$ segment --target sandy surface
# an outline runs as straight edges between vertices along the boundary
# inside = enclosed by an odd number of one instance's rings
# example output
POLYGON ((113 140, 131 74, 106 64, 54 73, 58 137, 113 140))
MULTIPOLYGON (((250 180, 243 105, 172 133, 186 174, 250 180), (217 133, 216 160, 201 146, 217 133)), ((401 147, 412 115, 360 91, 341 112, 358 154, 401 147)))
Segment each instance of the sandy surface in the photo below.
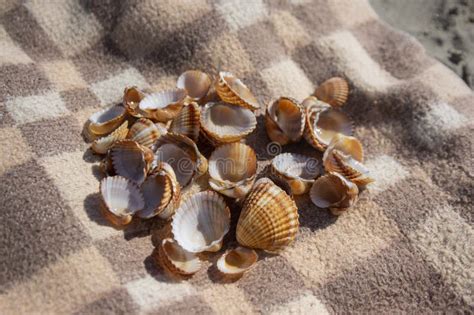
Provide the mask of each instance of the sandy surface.
POLYGON ((405 31, 416 37, 425 47, 429 54, 438 59, 458 74, 470 87, 474 89, 474 0, 370 0, 371 4, 379 15, 392 26, 405 31))

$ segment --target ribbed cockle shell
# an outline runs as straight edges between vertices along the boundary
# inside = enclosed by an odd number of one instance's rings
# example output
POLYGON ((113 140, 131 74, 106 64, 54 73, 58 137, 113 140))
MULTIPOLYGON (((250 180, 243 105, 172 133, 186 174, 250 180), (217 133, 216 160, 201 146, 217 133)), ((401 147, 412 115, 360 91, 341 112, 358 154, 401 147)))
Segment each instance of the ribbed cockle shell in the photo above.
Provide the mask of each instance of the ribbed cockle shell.
POLYGON ((197 70, 188 70, 179 76, 177 83, 177 88, 184 89, 186 90, 188 97, 195 101, 199 101, 201 99, 206 96, 211 86, 212 82, 208 74, 204 72, 197 70))
POLYGON ((116 129, 124 120, 126 111, 124 107, 119 105, 117 105, 102 110, 93 114, 89 119, 88 124, 89 132, 95 135, 101 136, 109 133, 116 129))
POLYGON ((113 146, 115 142, 125 139, 129 130, 128 129, 128 121, 124 121, 121 125, 110 134, 104 137, 97 139, 92 143, 91 148, 94 152, 101 154, 106 154, 109 149, 113 146))
POLYGON ((315 89, 314 95, 316 98, 335 107, 339 107, 345 104, 347 100, 349 93, 349 86, 347 82, 344 78, 338 77, 334 77, 325 81, 319 86, 315 89))
POLYGON ((257 99, 243 82, 239 79, 229 72, 220 72, 215 88, 220 98, 225 102, 245 107, 252 110, 258 110, 260 106, 257 99))
POLYGON ((190 104, 183 107, 178 115, 172 122, 169 131, 177 134, 181 134, 190 138, 195 142, 197 142, 199 137, 200 127, 200 108, 198 104, 192 101, 190 104))
POLYGON ((304 130, 305 122, 305 113, 304 109, 300 103, 294 99, 287 97, 280 97, 280 98, 270 103, 266 109, 265 118, 265 125, 268 136, 273 141, 283 145, 293 142, 298 142, 301 138, 304 130))
POLYGON ((164 268, 173 274, 177 274, 183 276, 189 276, 195 273, 201 269, 202 264, 196 254, 187 251, 180 246, 176 241, 171 238, 167 238, 163 240, 158 249, 158 263, 164 268))
POLYGON ((272 161, 272 168, 278 177, 286 182, 294 195, 300 195, 306 193, 311 187, 316 177, 320 176, 320 163, 315 158, 295 153, 282 153, 274 158, 272 161))

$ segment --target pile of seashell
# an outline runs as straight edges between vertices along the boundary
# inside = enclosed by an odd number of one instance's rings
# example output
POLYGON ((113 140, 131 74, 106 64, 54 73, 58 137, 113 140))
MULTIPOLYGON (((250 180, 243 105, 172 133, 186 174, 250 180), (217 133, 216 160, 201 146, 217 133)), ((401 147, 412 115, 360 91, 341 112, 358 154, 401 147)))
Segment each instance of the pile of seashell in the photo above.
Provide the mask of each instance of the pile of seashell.
POLYGON ((199 252, 218 252, 222 248, 224 236, 229 232, 231 213, 225 200, 236 199, 242 206, 236 229, 236 239, 240 246, 227 251, 216 261, 216 268, 224 276, 235 279, 254 266, 258 259, 255 249, 278 253, 295 239, 299 226, 298 209, 292 195, 300 195, 309 192, 312 201, 318 208, 328 208, 338 216, 354 204, 358 197, 359 190, 372 181, 367 170, 363 165, 363 152, 361 143, 352 136, 352 122, 339 108, 346 102, 349 91, 347 82, 341 78, 331 78, 316 89, 314 94, 301 103, 289 97, 281 97, 268 105, 265 112, 265 125, 269 138, 281 145, 297 142, 304 138, 315 149, 324 152, 323 163, 326 174, 321 176, 320 168, 310 167, 317 164, 316 159, 302 154, 282 153, 274 158, 271 165, 275 175, 289 188, 291 195, 268 178, 257 179, 257 157, 253 149, 242 140, 258 126, 255 111, 261 109, 258 101, 242 81, 229 72, 220 72, 214 84, 208 74, 193 70, 184 72, 178 79, 175 89, 158 92, 141 91, 136 87, 124 88, 123 104, 110 107, 92 115, 85 126, 86 137, 93 140, 91 148, 95 153, 105 155, 100 166, 106 177, 100 181, 100 193, 102 197, 101 211, 104 217, 115 226, 122 227, 130 223, 135 216, 141 219, 158 218, 171 221, 171 232, 161 240, 155 255, 156 261, 166 270, 176 275, 189 276, 197 272, 202 266, 199 252), (182 193, 198 178, 205 174, 211 189, 192 194, 182 200, 182 193), (202 154, 199 147, 215 147, 208 159, 202 154))

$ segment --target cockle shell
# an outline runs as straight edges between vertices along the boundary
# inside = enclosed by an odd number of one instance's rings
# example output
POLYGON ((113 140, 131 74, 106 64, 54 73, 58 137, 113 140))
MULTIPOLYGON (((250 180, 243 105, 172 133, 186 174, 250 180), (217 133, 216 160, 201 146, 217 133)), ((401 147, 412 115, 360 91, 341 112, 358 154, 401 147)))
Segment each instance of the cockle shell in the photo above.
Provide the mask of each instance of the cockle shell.
POLYGON ((257 167, 257 158, 255 152, 250 146, 237 142, 219 146, 211 155, 209 159, 209 184, 212 189, 229 197, 239 199, 245 196, 251 188, 255 180, 257 167))
POLYGON ((89 119, 88 124, 89 131, 93 134, 98 135, 104 135, 109 133, 116 129, 124 120, 126 111, 124 107, 119 105, 117 105, 102 110, 93 114, 89 119))
POLYGON ((182 248, 176 241, 171 238, 163 239, 158 249, 158 263, 164 268, 174 274, 185 276, 189 276, 194 274, 200 270, 202 266, 201 262, 195 253, 189 252, 182 248))
POLYGON ((339 107, 343 105, 347 100, 349 93, 349 86, 347 82, 344 78, 338 77, 334 77, 325 81, 319 86, 315 89, 314 95, 316 98, 335 107, 339 107))
POLYGON ((221 195, 213 191, 204 191, 195 194, 186 199, 177 210, 173 217, 172 226, 172 232, 176 240, 182 248, 190 252, 196 253, 206 251, 216 252, 222 247, 223 237, 228 232, 230 224, 230 211, 221 195))
POLYGON ((239 247, 229 250, 222 255, 218 260, 216 264, 217 269, 223 274, 228 277, 239 277, 256 265, 257 259, 258 261, 258 256, 255 250, 239 246, 239 247))
POLYGON ((131 140, 121 140, 114 145, 110 150, 110 154, 113 167, 116 173, 133 181, 139 185, 146 179, 146 175, 153 160, 153 152, 149 149, 140 145, 136 142, 131 140))
POLYGON ((169 120, 174 119, 179 113, 183 106, 186 95, 186 91, 183 89, 172 89, 146 95, 139 103, 139 110, 146 112, 148 117, 161 122, 165 122, 169 120))
POLYGON ((229 72, 220 72, 218 79, 216 83, 215 88, 220 98, 225 102, 245 107, 252 110, 258 110, 260 106, 256 98, 244 83, 239 79, 229 72))
POLYGON ((106 154, 109 149, 113 146, 115 142, 125 139, 129 130, 128 129, 128 121, 124 121, 121 125, 110 134, 104 137, 97 139, 92 143, 91 148, 93 151, 99 154, 106 154))
POLYGON ((246 108, 220 102, 218 103, 209 103, 202 108, 201 117, 201 129, 206 138, 215 145, 226 143, 236 142, 247 136, 256 128, 257 122, 256 118, 253 112, 246 108))
POLYGON ((354 205, 358 198, 359 191, 357 185, 348 180, 338 173, 333 173, 331 172, 317 179, 310 190, 310 198, 315 205, 320 208, 329 208, 333 214, 338 215, 345 211, 353 205, 354 205))
POLYGON ((276 252, 280 251, 288 245, 295 239, 299 226, 297 207, 293 199, 289 196, 279 187, 267 178, 262 178, 257 181, 245 200, 238 222, 236 232, 237 240, 240 245, 247 247, 261 249, 272 252, 276 252))
POLYGON ((293 142, 298 142, 301 138, 304 130, 305 122, 305 113, 304 109, 300 103, 294 99, 287 97, 280 97, 280 98, 270 103, 266 109, 265 120, 265 125, 268 136, 273 141, 283 145, 293 142))
POLYGON ((306 124, 304 134, 304 136, 308 143, 318 150, 323 151, 327 148, 332 139, 336 134, 341 133, 347 135, 351 135, 352 133, 353 126, 351 121, 347 115, 340 111, 331 107, 325 103, 312 99, 304 100, 308 106, 306 108, 306 124))
POLYGON ((196 142, 198 141, 200 129, 200 108, 198 104, 193 102, 183 107, 178 115, 172 122, 169 131, 177 134, 181 134, 186 136, 196 142))
POLYGON ((141 100, 145 97, 145 93, 137 88, 138 87, 132 86, 134 87, 127 87, 124 89, 123 104, 129 114, 132 116, 140 118, 142 117, 146 117, 146 113, 142 112, 139 108, 139 104, 141 100))
POLYGON ((127 138, 134 141, 143 146, 150 148, 163 133, 163 132, 158 129, 154 122, 148 119, 144 118, 140 118, 133 124, 128 133, 127 138))
POLYGON ((197 101, 201 99, 206 96, 210 88, 212 83, 211 79, 207 73, 197 70, 190 70, 185 72, 180 75, 177 81, 177 88, 185 89, 189 98, 193 100, 197 101))
POLYGON ((113 224, 119 226, 125 225, 131 222, 133 214, 144 207, 144 200, 139 188, 135 183, 121 176, 105 177, 100 183, 100 189, 102 200, 101 207, 102 213, 106 219, 110 221, 113 224))
POLYGON ((320 163, 315 158, 295 153, 282 153, 274 158, 272 161, 272 168, 278 177, 286 182, 294 195, 298 195, 306 193, 311 187, 316 177, 320 175, 320 163))
POLYGON ((193 178, 196 178, 204 174, 208 168, 208 160, 202 155, 194 142, 186 136, 169 132, 158 139, 154 147, 155 151, 155 162, 165 162, 171 165, 176 175, 176 177, 181 187, 187 186, 193 178))

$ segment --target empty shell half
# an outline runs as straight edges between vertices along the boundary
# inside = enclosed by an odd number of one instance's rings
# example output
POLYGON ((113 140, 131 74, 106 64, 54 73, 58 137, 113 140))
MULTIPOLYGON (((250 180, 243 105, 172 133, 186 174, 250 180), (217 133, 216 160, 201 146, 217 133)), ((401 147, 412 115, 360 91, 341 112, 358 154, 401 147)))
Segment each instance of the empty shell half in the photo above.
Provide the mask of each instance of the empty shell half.
POLYGON ((345 211, 353 205, 354 205, 358 198, 359 191, 357 185, 348 180, 338 173, 329 173, 317 179, 310 190, 310 197, 313 203, 320 208, 329 208, 333 214, 338 215, 345 211))
POLYGON ((247 271, 254 267, 258 259, 258 256, 255 250, 239 246, 239 247, 229 250, 222 255, 218 260, 216 264, 218 270, 223 274, 228 277, 240 277, 247 271))
POLYGON ((229 231, 230 221, 230 211, 221 195, 213 191, 204 191, 195 194, 186 199, 177 210, 173 217, 172 226, 172 231, 175 238, 181 247, 190 252, 196 253, 206 251, 216 252, 221 248, 224 236, 229 231))
POLYGON ((153 160, 153 152, 149 149, 140 145, 136 142, 131 140, 122 140, 115 143, 113 147, 110 150, 110 156, 115 173, 131 180, 140 185, 142 184, 146 177, 146 175, 153 160))
POLYGON ((171 89, 146 95, 139 103, 139 109, 146 113, 146 117, 153 119, 160 122, 166 122, 170 120, 175 118, 179 113, 184 104, 184 102, 186 95, 186 91, 183 89, 171 89))
POLYGON ((186 136, 196 142, 198 141, 200 129, 200 108, 198 104, 192 101, 190 104, 183 107, 178 115, 172 122, 169 131, 177 134, 181 134, 186 136))
POLYGON ((135 183, 121 176, 105 177, 100 183, 100 191, 102 199, 101 207, 102 213, 106 219, 116 226, 122 226, 131 222, 133 214, 140 210, 144 207, 144 200, 139 188, 135 183))
POLYGON ((129 130, 128 129, 128 121, 124 121, 120 126, 107 136, 97 139, 92 143, 91 148, 94 152, 101 154, 106 154, 109 149, 113 146, 115 142, 125 139, 129 130))
POLYGON ((144 118, 140 118, 133 124, 128 133, 127 138, 134 141, 143 146, 150 148, 163 133, 155 124, 154 122, 148 119, 144 118))
POLYGON ((305 121, 305 112, 301 104, 297 101, 288 97, 280 97, 280 98, 270 103, 266 109, 265 120, 265 125, 267 133, 270 139, 282 145, 292 142, 296 142, 300 140, 304 131, 305 121))
POLYGON ((188 96, 193 100, 197 101, 201 99, 206 96, 210 88, 212 83, 211 79, 207 73, 197 70, 190 70, 185 72, 180 75, 177 81, 177 88, 186 90, 188 96))
POLYGON ((93 134, 98 135, 104 135, 109 133, 116 129, 124 120, 126 111, 124 107, 119 105, 117 105, 102 110, 93 114, 89 119, 88 124, 89 131, 93 134))
POLYGON ((123 105, 126 110, 131 116, 138 117, 145 117, 146 113, 141 111, 139 108, 140 101, 145 97, 145 93, 134 86, 131 87, 127 87, 124 89, 123 104, 123 105))
POLYGON ((261 249, 272 252, 276 252, 280 251, 293 242, 296 236, 299 226, 297 206, 292 198, 284 191, 267 178, 262 178, 257 181, 245 200, 238 222, 236 232, 237 240, 240 245, 247 247, 261 249))
POLYGON ((275 157, 272 161, 272 167, 276 175, 287 183, 291 190, 292 194, 297 195, 306 193, 311 187, 316 177, 320 175, 320 163, 315 158, 295 153, 284 153, 275 157))
POLYGON ((219 146, 211 155, 209 159, 209 184, 212 189, 229 197, 239 199, 245 196, 251 188, 255 180, 257 167, 257 158, 253 149, 249 146, 245 144, 236 142, 219 146))
POLYGON ((258 110, 260 106, 256 98, 245 84, 238 78, 229 72, 220 72, 215 88, 220 98, 225 102, 245 107, 252 110, 258 110))
POLYGON ((247 108, 219 102, 217 103, 209 103, 205 105, 201 113, 201 129, 204 135, 212 144, 216 145, 226 143, 236 142, 242 139, 251 133, 256 128, 257 122, 256 118, 253 112, 247 108))
POLYGON ((200 270, 202 266, 201 262, 195 253, 189 252, 182 248, 176 241, 171 238, 167 238, 162 240, 158 250, 158 261, 161 266, 172 273, 185 276, 193 275, 200 270))
POLYGON ((334 77, 325 81, 319 86, 315 89, 314 95, 316 98, 335 107, 339 107, 345 104, 347 100, 349 93, 349 86, 347 82, 344 78, 338 77, 334 77))

